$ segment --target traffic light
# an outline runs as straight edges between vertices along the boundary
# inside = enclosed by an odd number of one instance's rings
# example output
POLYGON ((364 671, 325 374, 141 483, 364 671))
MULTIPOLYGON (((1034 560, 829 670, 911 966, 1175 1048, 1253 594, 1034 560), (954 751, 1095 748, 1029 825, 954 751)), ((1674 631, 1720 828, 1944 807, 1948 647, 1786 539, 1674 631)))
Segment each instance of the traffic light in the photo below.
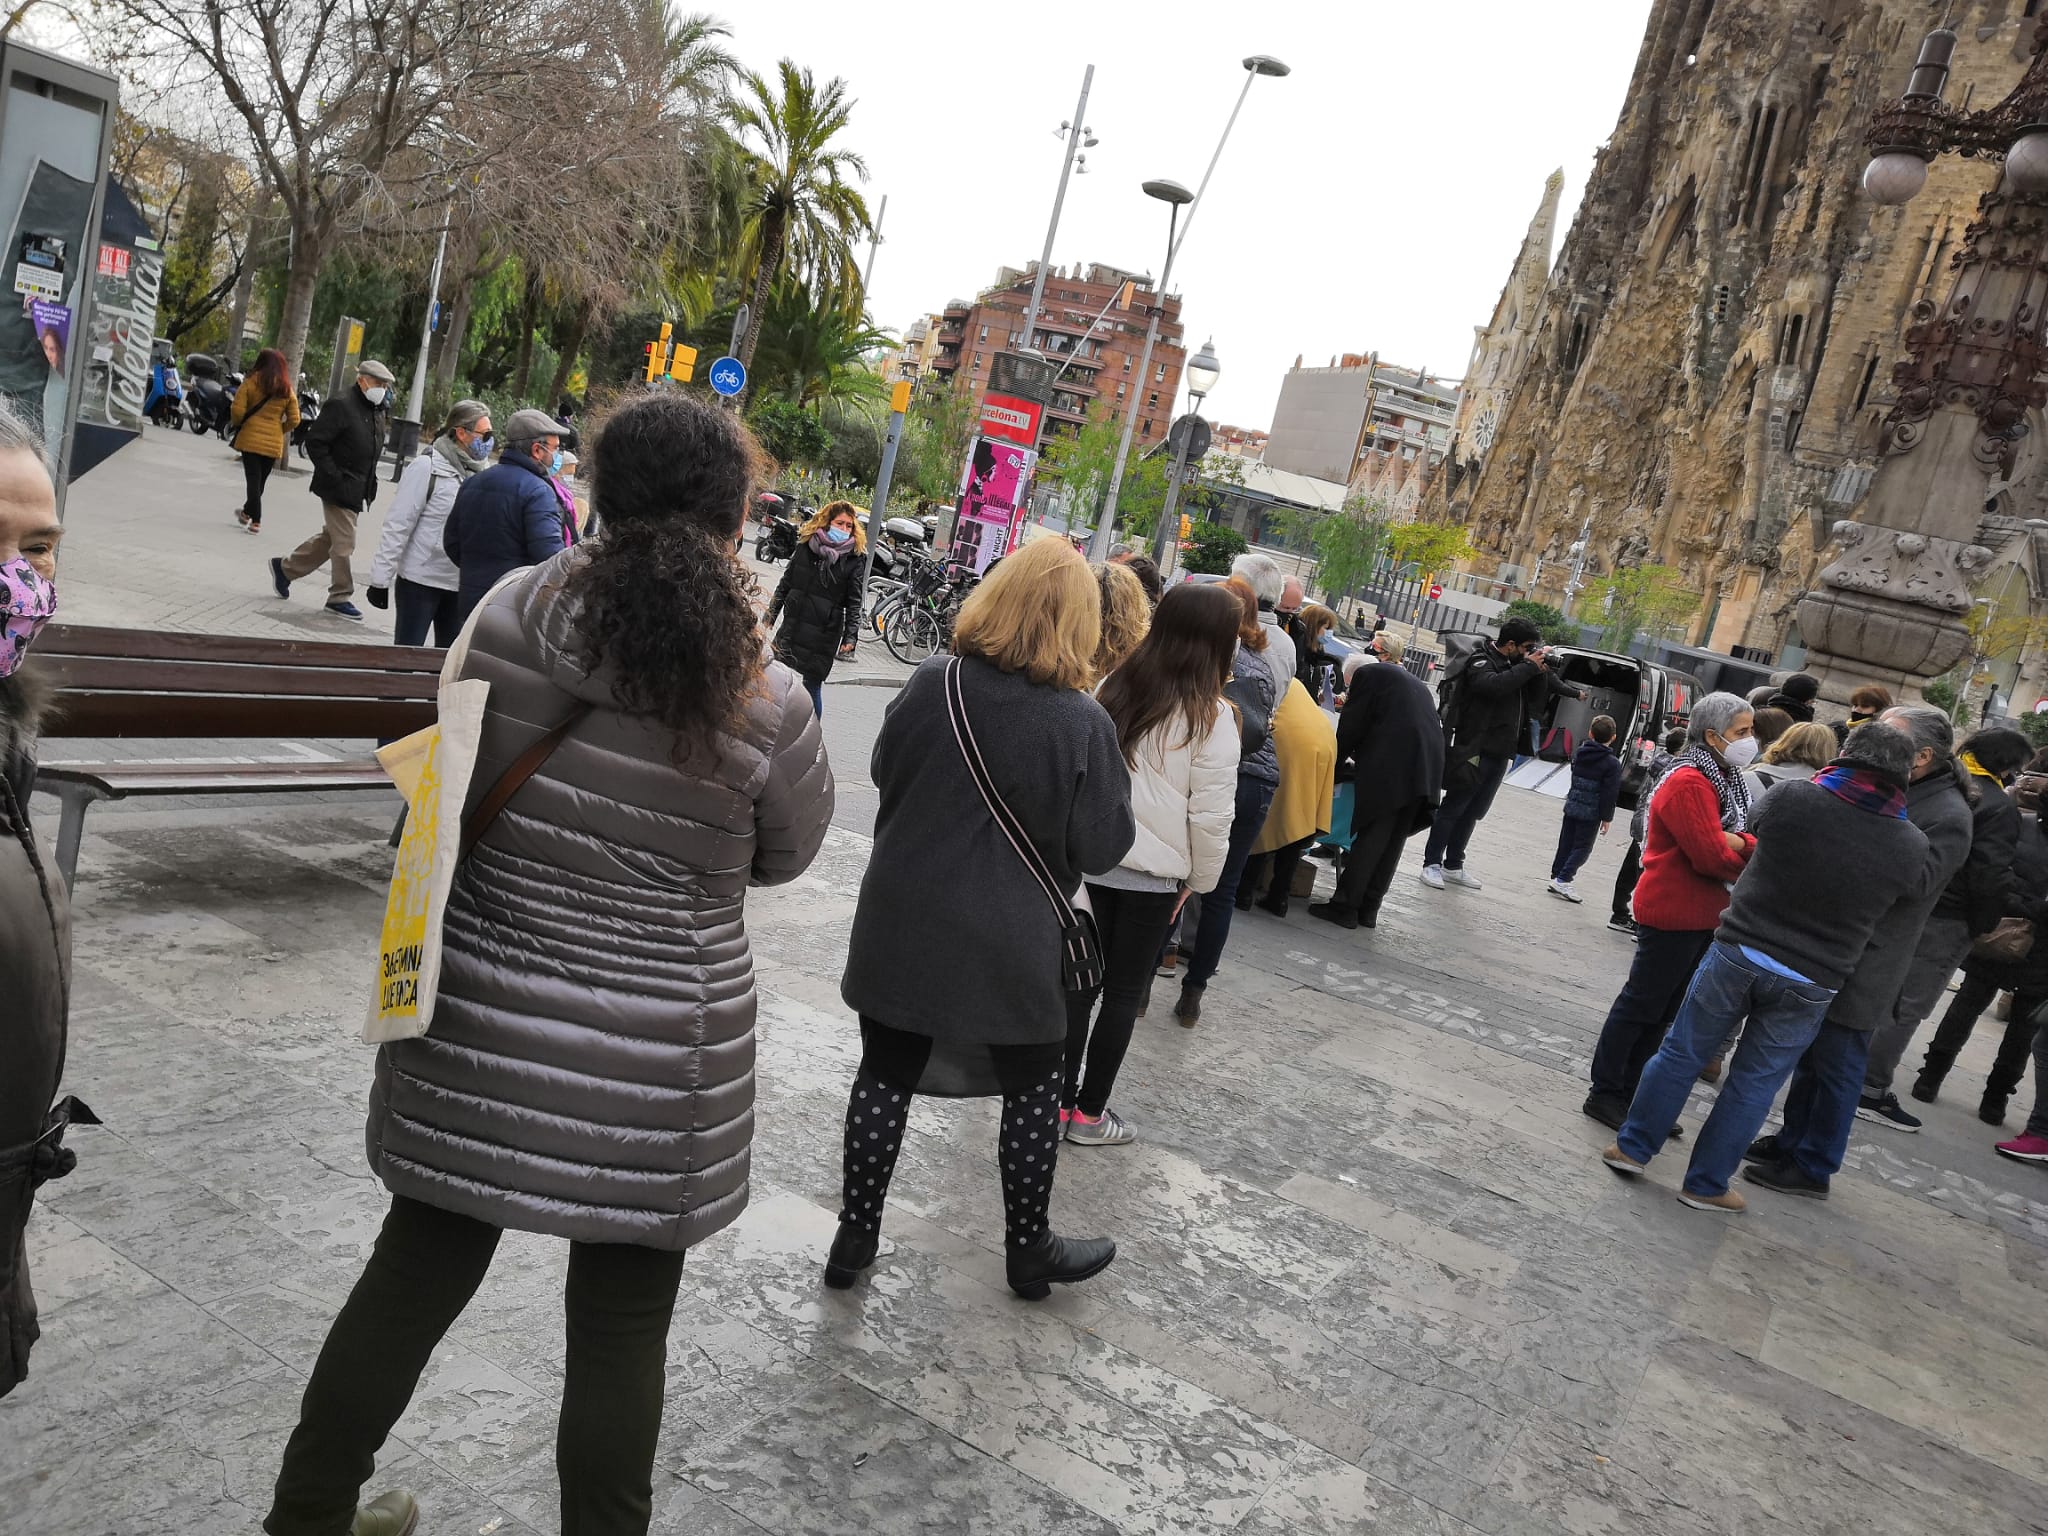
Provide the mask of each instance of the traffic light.
POLYGON ((671 354, 668 372, 670 378, 679 383, 689 382, 693 375, 694 365, 698 355, 697 349, 678 342, 674 347, 671 354))
POLYGON ((1191 538, 1192 528, 1192 520, 1190 515, 1184 513, 1180 515, 1179 538, 1184 542, 1191 538))
POLYGON ((656 378, 661 370, 657 350, 658 344, 654 342, 645 343, 644 353, 645 357, 644 372, 644 379, 650 383, 656 378))
POLYGON ((648 343, 646 347, 645 381, 650 384, 667 370, 671 338, 673 333, 673 324, 665 321, 661 325, 658 341, 648 343))

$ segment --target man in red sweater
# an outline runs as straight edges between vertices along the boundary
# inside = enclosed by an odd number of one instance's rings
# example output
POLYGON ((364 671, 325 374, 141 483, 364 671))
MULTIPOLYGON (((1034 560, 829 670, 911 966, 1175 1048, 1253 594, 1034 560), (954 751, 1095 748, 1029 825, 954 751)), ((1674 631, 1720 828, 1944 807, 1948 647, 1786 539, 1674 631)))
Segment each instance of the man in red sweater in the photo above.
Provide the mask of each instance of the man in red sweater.
POLYGON ((1638 941, 1631 970, 1604 1023, 1591 1067, 1591 1090, 1583 1106, 1584 1114, 1618 1131, 1624 1120, 1645 1066, 1663 1040, 1728 903, 1730 887, 1744 869, 1755 843, 1745 830, 1750 809, 1740 770, 1755 758, 1752 710, 1740 696, 1717 692, 1698 701, 1690 717, 1686 750, 1656 787, 1647 820, 1641 876, 1632 898, 1638 941))

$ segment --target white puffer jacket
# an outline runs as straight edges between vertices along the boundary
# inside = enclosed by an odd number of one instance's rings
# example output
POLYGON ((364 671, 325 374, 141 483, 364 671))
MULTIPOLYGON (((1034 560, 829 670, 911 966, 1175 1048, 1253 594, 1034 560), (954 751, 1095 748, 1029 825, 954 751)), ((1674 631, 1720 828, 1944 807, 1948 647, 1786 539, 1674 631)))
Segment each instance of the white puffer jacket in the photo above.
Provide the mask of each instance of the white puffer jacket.
POLYGON ((1137 825, 1136 839, 1121 867, 1149 875, 1183 881, 1198 895, 1215 888, 1225 857, 1234 812, 1240 738, 1234 714, 1219 702, 1217 718, 1207 736, 1191 744, 1179 744, 1182 723, 1176 716, 1150 732, 1139 744, 1132 773, 1131 803, 1137 825))

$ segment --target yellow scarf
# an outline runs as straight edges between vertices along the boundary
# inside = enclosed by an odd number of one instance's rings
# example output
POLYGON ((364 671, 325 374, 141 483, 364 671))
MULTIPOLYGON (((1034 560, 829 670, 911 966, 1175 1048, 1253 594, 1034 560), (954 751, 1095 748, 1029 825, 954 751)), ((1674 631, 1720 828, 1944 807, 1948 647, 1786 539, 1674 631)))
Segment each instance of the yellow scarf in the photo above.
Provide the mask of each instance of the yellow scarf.
POLYGON ((1960 754, 1960 761, 1970 774, 1983 778, 1995 784, 2002 784, 2002 780, 1987 770, 1978 762, 1973 753, 1966 751, 1960 754))

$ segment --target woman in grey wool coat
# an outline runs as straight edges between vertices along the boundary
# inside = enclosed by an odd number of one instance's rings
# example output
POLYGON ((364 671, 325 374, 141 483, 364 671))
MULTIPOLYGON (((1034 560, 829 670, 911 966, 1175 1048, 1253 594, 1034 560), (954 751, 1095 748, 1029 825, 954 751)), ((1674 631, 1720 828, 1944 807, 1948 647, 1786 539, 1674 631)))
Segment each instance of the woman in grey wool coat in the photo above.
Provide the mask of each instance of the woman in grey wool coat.
POLYGON ((398 1491, 357 1510, 359 1489, 433 1352, 482 1282, 503 1228, 568 1238, 566 1366, 556 1452, 565 1533, 645 1533, 652 1515, 651 1472, 663 1401, 667 1336, 686 1251, 734 1220, 745 1206, 752 1126, 755 990, 742 904, 747 885, 788 882, 811 863, 832 816, 832 782, 810 702, 798 677, 765 657, 753 607, 754 583, 734 555, 757 451, 736 417, 680 395, 638 398, 608 420, 594 450, 597 505, 607 533, 530 569, 478 608, 465 675, 492 685, 469 811, 535 742, 568 721, 567 735, 506 804, 459 869, 445 919, 441 987, 429 1033, 379 1050, 368 1124, 369 1161, 394 1198, 368 1265, 331 1330, 308 1384, 264 1530, 280 1536, 405 1536, 418 1517, 411 1496, 398 1491))
POLYGON ((1058 1143, 1067 1028, 1060 925, 1051 901, 983 802, 954 731, 946 696, 948 674, 956 668, 968 724, 994 786, 1062 892, 1071 900, 1083 877, 1113 870, 1136 839, 1130 781, 1113 722, 1088 691, 1100 632, 1100 599, 1091 569, 1064 540, 1042 539, 1011 556, 968 597, 955 624, 954 656, 925 661, 889 708, 872 752, 872 777, 880 796, 873 848, 852 928, 841 997, 860 1017, 864 1054, 849 1096, 844 1149, 844 1200, 825 1275, 828 1286, 848 1288, 876 1257, 883 1209, 914 1094, 1003 1097, 998 1163, 1007 1220, 1007 1281, 1026 1300, 1100 1272, 1115 1255, 1108 1239, 1067 1240, 1053 1233, 1046 1217, 1058 1143))

